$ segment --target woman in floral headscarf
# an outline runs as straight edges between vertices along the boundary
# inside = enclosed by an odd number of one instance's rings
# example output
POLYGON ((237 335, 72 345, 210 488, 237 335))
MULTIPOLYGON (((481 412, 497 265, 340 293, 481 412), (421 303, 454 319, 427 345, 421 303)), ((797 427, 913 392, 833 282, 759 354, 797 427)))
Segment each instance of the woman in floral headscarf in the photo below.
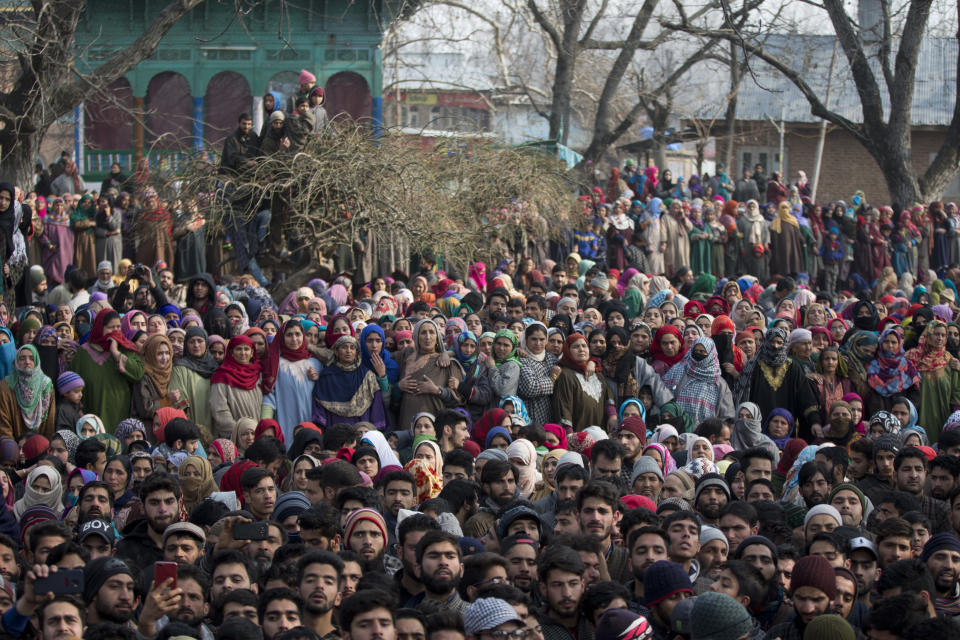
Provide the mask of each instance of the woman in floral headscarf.
POLYGON ((52 381, 43 372, 40 367, 38 352, 32 344, 20 348, 16 354, 13 371, 0 383, 0 434, 17 438, 26 430, 38 431, 48 438, 53 436, 56 415, 52 381))
POLYGON ((442 485, 441 476, 430 465, 425 459, 412 459, 404 466, 404 470, 410 473, 414 478, 416 483, 417 503, 420 504, 429 499, 439 496, 442 489, 442 485))
POLYGON ((903 350, 903 331, 899 325, 891 325, 881 333, 875 358, 867 366, 867 383, 873 392, 868 402, 868 414, 883 409, 890 410, 895 396, 906 396, 918 400, 921 376, 912 363, 907 359, 903 350))
POLYGON ((960 403, 960 374, 955 366, 956 360, 946 351, 947 337, 947 325, 940 320, 933 320, 928 323, 915 348, 907 350, 906 357, 914 366, 921 377, 919 409, 919 423, 927 427, 930 440, 934 442, 939 440, 940 431, 954 407, 960 403))

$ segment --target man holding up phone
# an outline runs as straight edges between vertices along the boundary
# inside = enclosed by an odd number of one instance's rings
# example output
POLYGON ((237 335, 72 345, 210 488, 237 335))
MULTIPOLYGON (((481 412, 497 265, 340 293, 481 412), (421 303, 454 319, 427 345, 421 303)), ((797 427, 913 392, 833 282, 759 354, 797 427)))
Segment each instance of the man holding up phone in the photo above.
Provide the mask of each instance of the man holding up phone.
MULTIPOLYGON (((36 583, 56 575, 58 568, 45 565, 34 565, 25 575, 23 592, 15 606, 9 609, 2 617, 2 627, 10 636, 22 636, 33 615, 39 611, 42 640, 65 637, 82 637, 86 629, 86 608, 76 595, 62 594, 56 595, 52 592, 36 593, 35 588, 36 583)), ((77 589, 82 587, 77 583, 77 589)))

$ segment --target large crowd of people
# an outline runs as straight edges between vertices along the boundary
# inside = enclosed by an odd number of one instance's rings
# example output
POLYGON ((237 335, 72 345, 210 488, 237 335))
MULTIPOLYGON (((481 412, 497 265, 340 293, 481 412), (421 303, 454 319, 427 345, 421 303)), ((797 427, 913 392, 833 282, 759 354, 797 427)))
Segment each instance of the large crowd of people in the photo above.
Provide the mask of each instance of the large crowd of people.
MULTIPOLYGON (((276 299, 248 269, 207 274, 202 203, 161 202, 145 166, 129 179, 118 171, 90 190, 66 156, 24 188, 0 183, 3 300, 0 311, 0 633, 16 638, 350 640, 831 640, 960 638, 960 325, 956 324, 960 223, 956 207, 934 203, 899 212, 871 205, 859 191, 848 203, 814 204, 802 172, 790 187, 757 166, 735 181, 723 172, 686 181, 628 161, 579 202, 582 225, 562 239, 503 233, 490 243, 499 255, 459 273, 435 255, 417 255, 416 268, 363 279, 341 272, 276 299)), ((250 119, 243 117, 223 156, 225 174, 262 151, 250 119)), ((267 127, 280 131, 291 118, 308 119, 313 78, 307 72, 288 114, 271 100, 267 127)), ((246 265, 273 232, 269 219, 254 217, 247 238, 246 265)))

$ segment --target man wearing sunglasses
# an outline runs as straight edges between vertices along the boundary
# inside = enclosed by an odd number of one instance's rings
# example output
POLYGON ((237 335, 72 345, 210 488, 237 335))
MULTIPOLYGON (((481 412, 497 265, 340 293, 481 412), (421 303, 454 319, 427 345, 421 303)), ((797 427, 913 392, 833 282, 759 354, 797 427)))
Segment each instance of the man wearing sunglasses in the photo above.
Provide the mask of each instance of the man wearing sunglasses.
POLYGON ((513 607, 504 600, 497 598, 480 598, 467 607, 463 614, 464 629, 466 636, 466 640, 526 640, 527 630, 513 607))

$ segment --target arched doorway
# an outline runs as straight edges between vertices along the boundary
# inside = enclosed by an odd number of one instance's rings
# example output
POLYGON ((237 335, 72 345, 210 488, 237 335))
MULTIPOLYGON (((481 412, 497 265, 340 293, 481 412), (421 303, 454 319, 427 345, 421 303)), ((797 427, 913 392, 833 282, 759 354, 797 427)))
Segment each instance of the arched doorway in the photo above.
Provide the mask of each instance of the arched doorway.
POLYGON ((325 88, 325 108, 332 121, 340 114, 348 114, 354 121, 368 123, 371 119, 372 99, 368 83, 362 76, 354 72, 346 71, 332 75, 327 81, 325 88))
MULTIPOLYGON (((127 78, 121 77, 108 86, 104 92, 96 95, 85 102, 84 127, 85 146, 95 150, 130 150, 133 146, 133 130, 134 118, 132 113, 135 108, 135 103, 131 86, 127 78)), ((131 167, 123 167, 128 172, 131 167)))
POLYGON ((290 71, 284 71, 276 74, 271 77, 267 84, 267 91, 271 91, 279 93, 283 98, 283 103, 276 105, 277 109, 287 110, 288 106, 287 103, 291 97, 295 96, 299 88, 298 80, 300 75, 296 72, 290 71))
POLYGON ((157 149, 178 149, 190 147, 193 123, 193 105, 189 83, 184 76, 176 72, 166 71, 156 75, 149 82, 146 96, 147 122, 146 141, 148 146, 157 149))
POLYGON ((207 142, 218 148, 226 137, 236 129, 238 118, 241 113, 250 113, 252 100, 250 87, 245 78, 239 74, 231 71, 224 71, 213 76, 208 83, 204 103, 204 137, 207 142))

